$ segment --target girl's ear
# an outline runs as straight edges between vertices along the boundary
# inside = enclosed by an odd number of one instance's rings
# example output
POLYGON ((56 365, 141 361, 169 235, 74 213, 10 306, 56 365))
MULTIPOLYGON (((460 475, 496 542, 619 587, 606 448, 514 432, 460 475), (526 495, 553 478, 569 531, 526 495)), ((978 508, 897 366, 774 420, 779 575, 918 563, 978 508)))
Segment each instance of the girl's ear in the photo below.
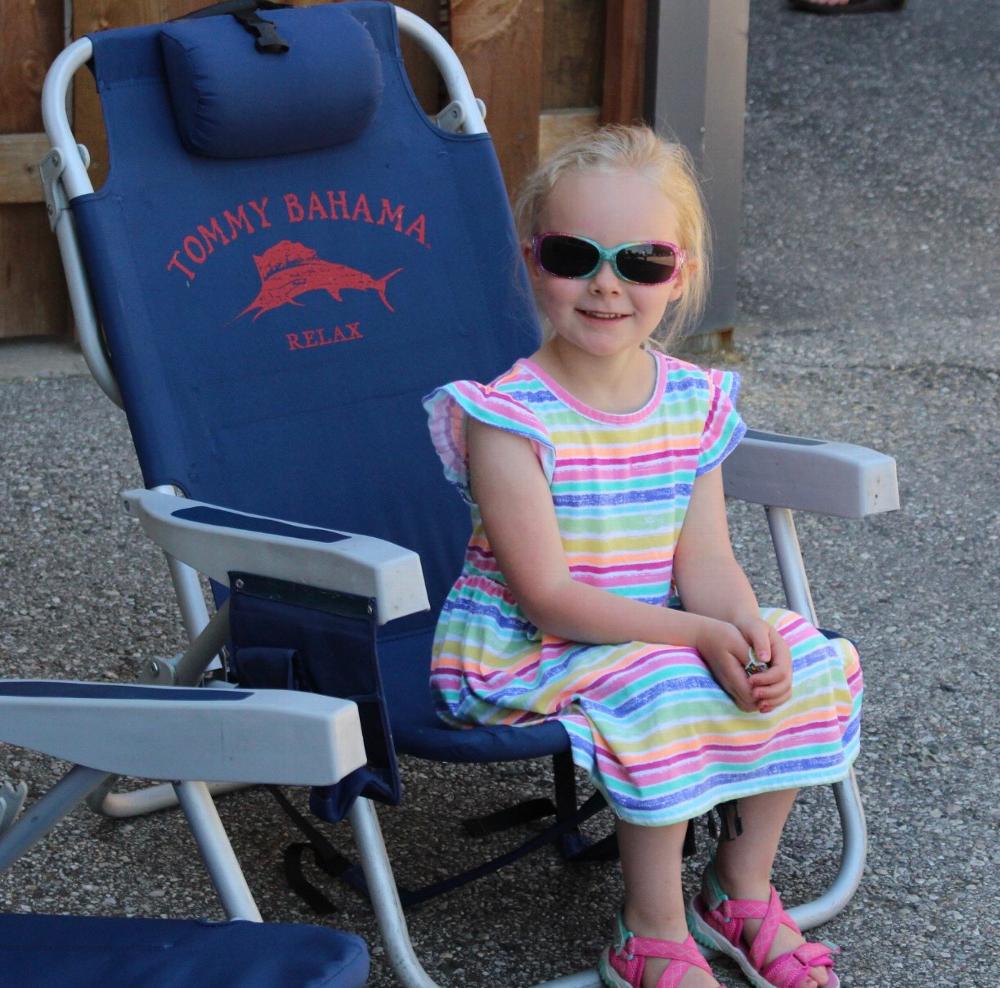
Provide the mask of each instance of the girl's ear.
POLYGON ((521 244, 521 252, 531 280, 534 284, 539 280, 540 274, 534 255, 532 245, 530 241, 526 241, 521 244))
POLYGON ((679 276, 671 286, 671 292, 669 298, 669 302, 674 302, 680 299, 684 294, 687 289, 688 283, 697 270, 698 266, 698 261, 690 261, 683 266, 679 276))

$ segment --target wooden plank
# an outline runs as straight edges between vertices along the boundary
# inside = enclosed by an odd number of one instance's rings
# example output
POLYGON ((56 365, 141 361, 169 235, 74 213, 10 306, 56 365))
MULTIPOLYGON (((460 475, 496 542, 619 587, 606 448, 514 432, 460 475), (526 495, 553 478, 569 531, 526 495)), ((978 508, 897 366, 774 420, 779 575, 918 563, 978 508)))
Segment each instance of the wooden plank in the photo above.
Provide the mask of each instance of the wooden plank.
POLYGON ((574 138, 598 128, 600 112, 598 107, 570 109, 546 110, 540 116, 539 159, 544 160, 561 146, 574 138))
POLYGON ((38 203, 44 200, 38 169, 39 162, 49 150, 49 141, 44 133, 32 134, 10 134, 0 135, 0 204, 17 203, 38 203))
POLYGON ((642 121, 644 114, 644 95, 647 0, 607 0, 603 95, 601 115, 601 123, 633 123, 642 121))
POLYGON ((0 208, 0 338, 33 335, 63 335, 69 332, 68 299, 59 262, 56 241, 49 228, 36 176, 31 173, 31 162, 46 152, 37 137, 42 129, 40 98, 45 72, 63 45, 63 0, 0 0, 0 134, 0 208))
POLYGON ((546 109, 561 109, 591 106, 601 103, 606 0, 545 0, 542 107, 546 109))
POLYGON ((71 330, 67 291, 59 259, 56 239, 49 227, 45 210, 37 204, 22 205, 13 204, 0 207, 0 338, 31 336, 67 336, 71 330))
POLYGON ((543 0, 451 0, 451 22, 452 44, 464 64, 474 92, 487 103, 489 129, 493 137, 508 190, 515 190, 537 162, 542 85, 543 0))
POLYGON ((4 27, 0 34, 0 133, 35 133, 42 129, 40 102, 42 84, 49 65, 61 48, 63 40, 62 28, 63 0, 36 0, 27 4, 21 0, 0 0, 0 23, 4 27))

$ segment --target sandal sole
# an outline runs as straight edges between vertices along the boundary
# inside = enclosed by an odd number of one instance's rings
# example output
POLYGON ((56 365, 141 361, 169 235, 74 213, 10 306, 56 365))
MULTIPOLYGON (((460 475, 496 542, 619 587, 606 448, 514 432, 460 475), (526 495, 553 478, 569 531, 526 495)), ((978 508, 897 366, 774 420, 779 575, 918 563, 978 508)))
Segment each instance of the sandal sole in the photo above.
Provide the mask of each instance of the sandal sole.
POLYGON ((608 988, 634 988, 613 970, 608 962, 606 955, 602 955, 598 965, 598 972, 602 982, 608 988))
MULTIPOLYGON (((781 988, 767 980, 753 967, 745 953, 705 922, 695 908, 692 900, 686 911, 688 927, 694 939, 704 947, 718 951, 735 962, 754 988, 781 988)), ((827 983, 823 988, 841 988, 839 979, 835 971, 830 971, 827 983)))
MULTIPOLYGON (((606 954, 602 954, 598 966, 598 972, 603 985, 607 988, 634 988, 631 983, 623 979, 609 964, 606 954)), ((721 983, 717 982, 716 988, 726 988, 721 983)))

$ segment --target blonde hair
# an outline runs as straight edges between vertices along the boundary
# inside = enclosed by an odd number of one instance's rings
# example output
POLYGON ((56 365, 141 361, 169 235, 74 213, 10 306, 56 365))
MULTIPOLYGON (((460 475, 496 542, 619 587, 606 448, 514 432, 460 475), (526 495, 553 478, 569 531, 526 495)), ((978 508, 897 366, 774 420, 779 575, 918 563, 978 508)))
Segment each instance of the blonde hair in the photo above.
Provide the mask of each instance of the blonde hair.
POLYGON ((607 125, 594 132, 581 136, 562 146, 536 169, 523 184, 513 206, 518 234, 525 243, 538 231, 539 218, 556 183, 565 174, 578 171, 611 172, 617 170, 632 170, 649 176, 675 207, 679 219, 678 243, 687 253, 687 262, 681 274, 684 290, 680 298, 667 309, 658 334, 663 346, 697 322, 704 308, 709 285, 710 235, 706 210, 690 154, 681 144, 663 139, 647 126, 607 125))

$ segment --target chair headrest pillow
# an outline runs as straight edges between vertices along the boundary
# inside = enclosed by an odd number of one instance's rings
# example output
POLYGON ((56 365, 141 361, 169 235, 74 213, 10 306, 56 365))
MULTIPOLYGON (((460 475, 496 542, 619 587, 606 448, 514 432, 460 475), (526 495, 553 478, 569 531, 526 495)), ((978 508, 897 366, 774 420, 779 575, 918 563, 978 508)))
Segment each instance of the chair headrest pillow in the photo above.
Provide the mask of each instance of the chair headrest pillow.
POLYGON ((161 29, 160 40, 172 106, 184 145, 194 153, 217 158, 265 157, 331 146, 352 141, 365 129, 377 109, 382 89, 381 63, 373 41, 365 27, 347 12, 328 5, 294 10, 266 10, 262 15, 273 23, 291 48, 283 54, 260 53, 255 47, 254 37, 229 15, 172 22, 161 29))

